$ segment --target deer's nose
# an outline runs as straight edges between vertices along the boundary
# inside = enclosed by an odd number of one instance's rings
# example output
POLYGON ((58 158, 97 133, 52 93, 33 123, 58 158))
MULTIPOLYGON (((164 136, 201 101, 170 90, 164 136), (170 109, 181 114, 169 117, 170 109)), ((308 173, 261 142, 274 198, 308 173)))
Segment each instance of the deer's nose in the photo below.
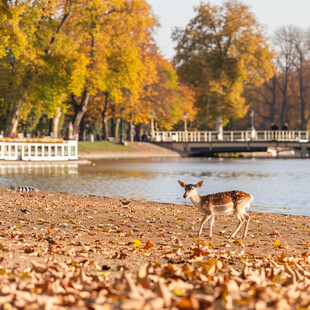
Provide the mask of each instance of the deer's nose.
POLYGON ((183 197, 186 198, 187 198, 187 193, 184 193, 183 197))

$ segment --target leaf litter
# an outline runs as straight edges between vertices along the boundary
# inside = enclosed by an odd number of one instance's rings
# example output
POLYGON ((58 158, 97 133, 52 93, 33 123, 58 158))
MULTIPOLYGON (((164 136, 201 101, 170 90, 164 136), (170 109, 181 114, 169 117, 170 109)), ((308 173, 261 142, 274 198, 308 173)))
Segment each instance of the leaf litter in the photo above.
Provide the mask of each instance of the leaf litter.
POLYGON ((227 216, 217 221, 212 240, 207 235, 208 227, 199 238, 196 234, 201 215, 191 207, 130 200, 130 208, 124 208, 122 201, 113 198, 39 192, 35 195, 24 195, 1 188, 1 202, 0 211, 3 215, 0 230, 0 306, 5 309, 181 309, 310 309, 310 236, 304 224, 309 222, 309 218, 251 212, 251 219, 248 239, 227 239, 234 225, 227 216), (181 218, 175 216, 176 212, 182 213, 182 226, 178 225, 181 218), (27 216, 20 212, 20 208, 30 210, 27 216), (146 224, 146 218, 153 219, 146 224))

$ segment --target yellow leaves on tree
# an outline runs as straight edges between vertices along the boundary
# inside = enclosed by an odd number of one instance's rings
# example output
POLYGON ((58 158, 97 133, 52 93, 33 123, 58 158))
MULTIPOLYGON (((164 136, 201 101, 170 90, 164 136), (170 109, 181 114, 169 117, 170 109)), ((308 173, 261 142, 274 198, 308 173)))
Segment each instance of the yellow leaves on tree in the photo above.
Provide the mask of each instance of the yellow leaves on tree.
POLYGON ((154 58, 154 62, 156 65, 156 78, 153 83, 144 86, 145 91, 140 101, 143 108, 139 111, 147 122, 151 112, 153 112, 158 123, 159 128, 162 129, 171 130, 176 123, 182 119, 185 112, 191 121, 196 112, 194 108, 194 94, 190 87, 182 84, 178 81, 178 77, 172 63, 165 59, 161 55, 157 54, 153 56, 154 58))
POLYGON ((184 30, 178 29, 174 32, 173 37, 177 44, 177 53, 175 59, 178 73, 183 81, 193 86, 197 92, 198 108, 204 112, 210 107, 211 115, 215 115, 215 102, 220 105, 222 116, 228 118, 239 118, 244 116, 247 110, 242 94, 245 85, 261 85, 265 80, 270 78, 274 71, 272 60, 273 54, 270 50, 266 40, 263 35, 263 31, 248 7, 237 1, 227 1, 222 5, 201 4, 196 10, 197 14, 190 22, 184 30))

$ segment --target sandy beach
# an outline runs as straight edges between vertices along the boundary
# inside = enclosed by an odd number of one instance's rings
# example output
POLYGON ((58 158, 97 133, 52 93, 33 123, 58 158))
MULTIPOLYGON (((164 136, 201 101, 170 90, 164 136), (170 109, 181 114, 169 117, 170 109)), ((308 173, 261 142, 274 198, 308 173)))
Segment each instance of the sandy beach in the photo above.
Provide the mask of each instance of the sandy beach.
POLYGON ((250 212, 251 218, 248 238, 240 240, 242 229, 234 240, 228 238, 237 223, 237 219, 230 216, 220 216, 215 219, 212 239, 208 237, 209 226, 205 225, 202 236, 198 237, 197 232, 202 215, 197 210, 190 206, 118 199, 103 197, 44 192, 22 193, 1 187, 0 276, 0 303, 3 309, 283 309, 310 309, 310 224, 309 217, 250 212))

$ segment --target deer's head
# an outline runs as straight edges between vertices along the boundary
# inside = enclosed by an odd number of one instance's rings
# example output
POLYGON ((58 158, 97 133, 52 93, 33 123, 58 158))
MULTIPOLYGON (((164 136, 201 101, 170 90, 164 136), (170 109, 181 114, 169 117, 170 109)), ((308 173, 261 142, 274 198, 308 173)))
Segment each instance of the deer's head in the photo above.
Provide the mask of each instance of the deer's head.
POLYGON ((183 196, 185 198, 189 198, 195 194, 196 194, 196 190, 197 188, 202 186, 203 185, 203 181, 201 181, 194 185, 195 184, 186 184, 183 182, 179 180, 178 181, 179 185, 185 189, 185 192, 183 196))

